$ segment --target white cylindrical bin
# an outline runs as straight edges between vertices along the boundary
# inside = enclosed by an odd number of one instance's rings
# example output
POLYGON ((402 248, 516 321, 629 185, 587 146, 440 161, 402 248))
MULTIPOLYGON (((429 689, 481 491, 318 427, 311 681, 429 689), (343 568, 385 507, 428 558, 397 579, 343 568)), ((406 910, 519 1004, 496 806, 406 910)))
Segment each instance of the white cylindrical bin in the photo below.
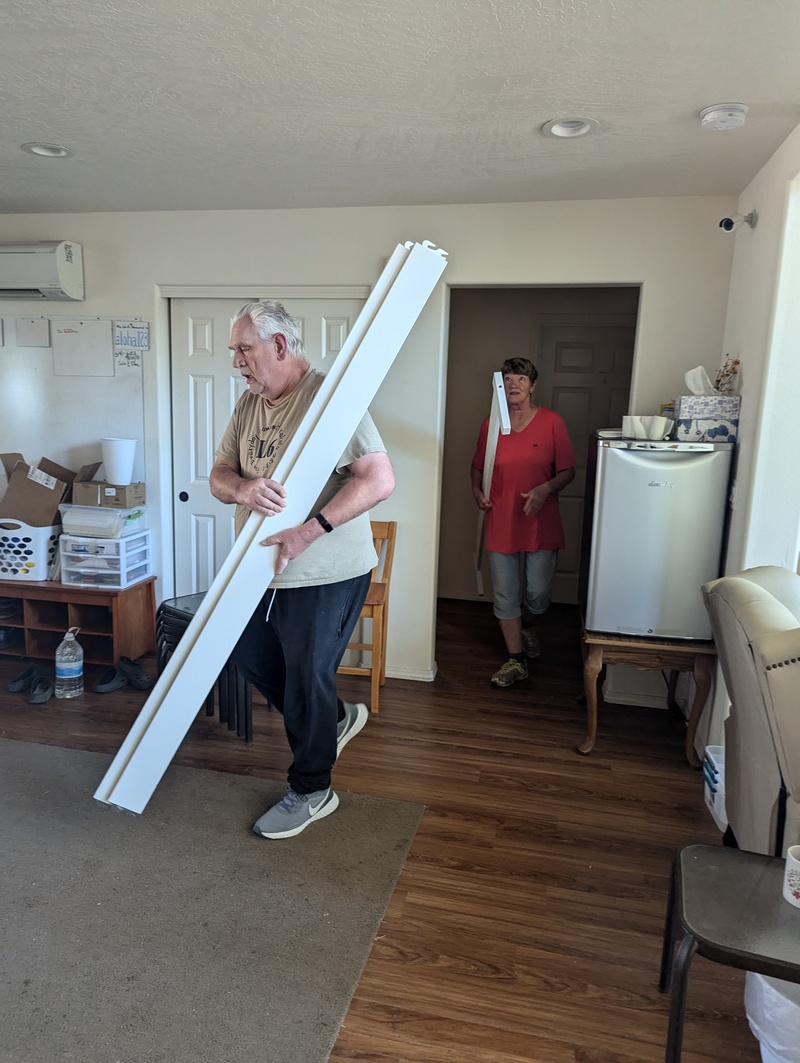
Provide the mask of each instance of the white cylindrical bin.
POLYGON ((781 980, 747 972, 745 983, 745 1008, 750 1028, 760 1044, 762 1063, 800 1063, 800 984, 791 983, 781 980))
POLYGON ((102 438, 101 443, 103 460, 106 482, 116 486, 128 486, 132 481, 133 467, 137 441, 133 439, 115 438, 102 438))

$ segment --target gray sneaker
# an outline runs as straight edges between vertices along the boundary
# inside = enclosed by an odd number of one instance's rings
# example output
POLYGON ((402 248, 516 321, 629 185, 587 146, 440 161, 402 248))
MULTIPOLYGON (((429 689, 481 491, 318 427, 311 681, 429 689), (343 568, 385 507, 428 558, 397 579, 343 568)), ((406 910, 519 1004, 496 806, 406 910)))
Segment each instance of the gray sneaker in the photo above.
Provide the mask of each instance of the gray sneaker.
POLYGON ((510 658, 491 678, 491 684, 496 687, 505 688, 510 686, 515 682, 519 680, 528 678, 528 669, 526 663, 519 661, 514 658, 510 658))
POLYGON ((337 725, 337 759, 348 742, 362 730, 369 717, 369 711, 364 703, 353 704, 344 701, 345 716, 337 725))
POLYGON ((298 834, 313 821, 327 816, 333 813, 339 805, 339 799, 336 793, 330 788, 309 794, 298 794, 289 787, 284 797, 257 820, 253 826, 253 832, 264 838, 273 839, 288 838, 298 834))

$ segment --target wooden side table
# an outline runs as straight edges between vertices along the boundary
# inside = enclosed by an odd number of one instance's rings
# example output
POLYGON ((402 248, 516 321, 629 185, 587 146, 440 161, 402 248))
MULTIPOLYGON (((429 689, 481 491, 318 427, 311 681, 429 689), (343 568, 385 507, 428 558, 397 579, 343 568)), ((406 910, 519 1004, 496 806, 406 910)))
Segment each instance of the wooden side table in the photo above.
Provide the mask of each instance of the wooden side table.
POLYGON ((649 638, 616 634, 591 632, 584 629, 582 635, 584 662, 584 689, 587 708, 587 737, 576 749, 583 755, 589 755, 594 748, 597 732, 597 679, 604 663, 627 665, 642 670, 670 670, 667 698, 670 708, 678 709, 674 696, 679 672, 693 672, 696 690, 688 721, 685 747, 687 759, 692 767, 699 768, 701 764, 694 747, 697 728, 711 685, 712 664, 716 657, 716 649, 712 640, 694 640, 649 638))

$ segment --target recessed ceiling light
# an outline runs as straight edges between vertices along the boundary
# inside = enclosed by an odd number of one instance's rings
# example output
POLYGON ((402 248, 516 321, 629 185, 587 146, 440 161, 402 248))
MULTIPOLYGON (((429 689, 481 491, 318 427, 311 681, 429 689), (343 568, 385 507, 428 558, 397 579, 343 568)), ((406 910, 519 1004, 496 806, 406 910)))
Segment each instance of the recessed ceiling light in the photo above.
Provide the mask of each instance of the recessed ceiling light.
POLYGON ((35 155, 47 157, 58 158, 70 157, 74 154, 72 150, 60 145, 34 142, 24 144, 20 146, 22 150, 35 155))
POLYGON ((541 129, 542 133, 547 136, 561 138, 570 138, 583 137, 599 130, 599 122, 591 118, 574 116, 551 120, 544 124, 541 129))
POLYGON ((725 103, 707 107, 700 111, 701 125, 703 129, 714 131, 723 131, 740 128, 745 125, 745 120, 748 109, 746 105, 738 103, 725 103))

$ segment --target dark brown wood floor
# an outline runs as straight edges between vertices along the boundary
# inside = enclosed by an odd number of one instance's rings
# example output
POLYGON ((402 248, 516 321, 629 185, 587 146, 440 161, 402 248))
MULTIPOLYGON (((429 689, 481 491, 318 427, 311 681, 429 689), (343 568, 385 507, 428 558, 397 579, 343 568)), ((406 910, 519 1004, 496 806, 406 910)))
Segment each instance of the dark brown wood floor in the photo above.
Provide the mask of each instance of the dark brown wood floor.
MULTIPOLYGON (((704 806, 701 777, 683 759, 683 721, 668 712, 620 706, 601 707, 598 745, 591 758, 577 756, 575 746, 584 734, 577 613, 568 607, 551 607, 542 628, 543 655, 528 679, 505 692, 491 689, 487 678, 503 659, 499 634, 489 604, 440 602, 437 676, 432 684, 387 680, 380 713, 348 747, 333 777, 339 789, 424 803, 426 812, 332 1055, 331 1063, 653 1063, 663 1060, 668 1002, 656 989, 669 866, 675 848, 692 842, 719 843, 721 838, 704 806)), ((0 657, 0 736, 114 753, 146 697, 130 690, 29 707, 23 694, 7 694, 4 683, 22 668, 21 661, 0 657)), ((760 1054, 743 1015, 743 974, 697 958, 693 963, 684 1044, 684 1063, 756 1063, 760 1054)), ((255 741, 247 746, 213 720, 200 716, 179 751, 176 762, 257 776, 282 777, 289 761, 279 717, 261 707, 255 711, 255 741)), ((366 681, 342 676, 341 691, 353 701, 367 696, 366 681)), ((87 670, 87 688, 100 670, 87 670)))

